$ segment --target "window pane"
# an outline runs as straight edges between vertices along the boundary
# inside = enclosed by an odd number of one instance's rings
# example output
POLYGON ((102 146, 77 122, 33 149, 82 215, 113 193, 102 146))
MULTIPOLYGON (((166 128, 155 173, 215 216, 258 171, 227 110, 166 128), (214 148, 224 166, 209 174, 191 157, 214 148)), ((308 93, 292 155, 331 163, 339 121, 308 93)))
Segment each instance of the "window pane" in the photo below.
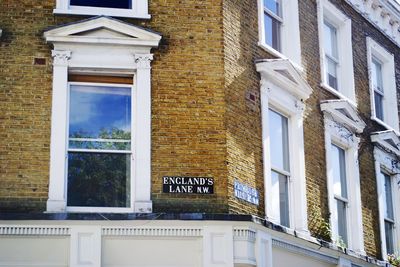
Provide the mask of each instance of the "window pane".
POLYGON ((288 120, 287 118, 272 110, 269 110, 269 125, 270 143, 271 161, 271 165, 275 168, 289 172, 290 171, 289 164, 288 129, 288 120))
POLYGON ((385 218, 389 219, 394 220, 393 205, 392 188, 391 181, 391 177, 385 173, 382 173, 382 175, 384 179, 384 183, 385 203, 385 218))
POLYGON ((264 7, 266 8, 278 16, 281 16, 280 5, 280 0, 264 0, 264 7))
POLYGON ((337 39, 337 31, 335 27, 329 23, 325 21, 324 22, 324 45, 325 53, 333 58, 338 59, 337 39))
POLYGON ((331 153, 332 153, 331 157, 332 167, 331 165, 332 170, 333 180, 333 191, 335 195, 340 196, 347 199, 346 170, 345 155, 345 151, 337 146, 332 144, 331 149, 331 153))
MULTIPOLYGON (((272 191, 272 197, 273 201, 272 206, 274 211, 279 212, 280 224, 284 226, 289 227, 290 226, 289 217, 289 204, 288 183, 288 179, 286 176, 273 171, 271 171, 272 188, 271 193, 272 191)), ((274 217, 278 217, 278 213, 274 213, 274 217)))
POLYGON ((394 233, 393 229, 394 227, 393 223, 386 221, 385 222, 385 238, 386 244, 387 254, 392 254, 395 252, 394 249, 394 240, 393 235, 394 237, 394 233))
POLYGON ((96 207, 130 207, 130 155, 126 154, 86 153, 70 153, 68 155, 68 182, 67 205, 70 206, 96 207))
POLYGON ((372 67, 371 72, 373 87, 376 90, 383 92, 383 88, 382 73, 382 67, 381 63, 374 58, 372 60, 372 67))
POLYGON ((375 91, 374 92, 375 111, 375 116, 381 120, 385 119, 384 118, 383 105, 383 96, 377 92, 375 91))
POLYGON ((97 7, 113 8, 117 8, 130 9, 132 0, 70 0, 70 5, 80 6, 97 7))
POLYGON ((326 56, 326 70, 328 85, 333 88, 336 89, 338 89, 337 78, 337 63, 333 60, 330 57, 326 56))
POLYGON ((69 132, 69 148, 94 149, 130 150, 131 130, 131 88, 127 87, 86 86, 78 85, 71 85, 70 92, 69 132))
POLYGON ((346 207, 346 203, 340 200, 335 200, 337 201, 337 205, 338 223, 338 236, 342 239, 345 244, 348 244, 347 235, 347 218, 346 207))
POLYGON ((280 51, 280 22, 270 16, 271 15, 266 14, 264 16, 264 20, 265 40, 266 44, 278 51, 280 51))

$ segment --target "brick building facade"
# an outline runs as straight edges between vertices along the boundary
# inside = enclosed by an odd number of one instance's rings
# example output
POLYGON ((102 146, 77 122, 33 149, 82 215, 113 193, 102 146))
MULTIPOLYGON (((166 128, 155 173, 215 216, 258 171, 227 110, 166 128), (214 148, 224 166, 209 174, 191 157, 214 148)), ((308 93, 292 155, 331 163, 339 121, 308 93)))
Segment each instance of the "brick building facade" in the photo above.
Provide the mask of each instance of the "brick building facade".
MULTIPOLYGON (((0 266, 163 266, 385 266, 389 255, 398 251, 400 239, 400 192, 398 187, 399 127, 397 94, 400 82, 400 6, 391 0, 327 0, 279 1, 243 0, 169 1, 155 0, 127 1, 124 7, 109 7, 101 1, 66 0, 26 1, 1 0, 0 8, 0 266), (101 193, 118 189, 110 183, 91 191, 85 183, 72 192, 72 155, 86 155, 93 152, 97 155, 127 155, 125 170, 128 182, 123 185, 124 197, 104 194, 110 198, 122 198, 123 204, 102 206, 90 204, 74 205, 69 202, 85 188, 99 204, 101 193), (125 109, 125 124, 130 126, 129 140, 109 134, 98 136, 70 135, 74 124, 72 105, 92 108, 71 95, 92 92, 87 88, 96 85, 98 94, 123 95, 130 100, 125 109), (165 188, 168 177, 177 183, 185 177, 212 179, 212 194, 169 193, 165 188), (117 143, 129 142, 129 149, 120 149, 117 143), (47 252, 51 247, 54 251, 50 257, 47 252)), ((121 111, 116 108, 105 110, 103 118, 121 111)), ((108 172, 98 165, 96 172, 114 176, 108 172)), ((83 159, 74 171, 83 171, 83 159)))

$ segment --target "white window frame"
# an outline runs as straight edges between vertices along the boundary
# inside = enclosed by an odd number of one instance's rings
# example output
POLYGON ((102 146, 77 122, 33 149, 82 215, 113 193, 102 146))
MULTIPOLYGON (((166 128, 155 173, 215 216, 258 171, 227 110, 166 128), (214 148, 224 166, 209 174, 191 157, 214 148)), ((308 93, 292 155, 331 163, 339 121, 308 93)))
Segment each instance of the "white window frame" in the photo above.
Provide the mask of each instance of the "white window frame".
MULTIPOLYGON (((330 161, 332 158, 332 147, 335 146, 344 151, 345 167, 344 165, 345 170, 344 170, 346 175, 345 184, 347 197, 340 196, 333 193, 334 202, 332 207, 331 214, 331 218, 338 218, 338 201, 343 202, 346 207, 346 217, 345 215, 346 221, 346 226, 345 224, 346 232, 346 237, 342 237, 343 241, 349 239, 348 232, 349 226, 350 228, 348 217, 349 219, 349 212, 348 205, 349 207, 348 184, 349 184, 348 179, 348 169, 349 171, 347 157, 349 156, 348 149, 343 147, 341 143, 336 141, 335 138, 332 141, 330 148, 331 150, 328 152, 330 157, 330 161)), ((335 221, 331 225, 333 229, 332 228, 332 232, 336 232, 336 236, 339 236, 339 221, 335 221)), ((334 178, 332 175, 332 186, 334 178)))
POLYGON ((320 47, 321 84, 322 87, 339 98, 347 100, 352 105, 357 106, 357 103, 355 93, 354 72, 353 63, 352 42, 351 19, 349 18, 339 10, 328 0, 317 0, 319 41, 320 47), (338 88, 337 90, 329 86, 326 76, 327 71, 326 64, 324 42, 324 21, 326 21, 337 29, 337 48, 338 52, 337 77, 337 84, 338 88))
POLYGON ((386 202, 383 184, 381 180, 381 172, 384 172, 390 176, 392 181, 392 195, 394 219, 394 230, 393 228, 394 236, 393 235, 394 243, 394 250, 397 251, 400 249, 399 245, 400 239, 400 228, 398 225, 400 222, 400 199, 400 189, 399 185, 400 177, 400 166, 397 162, 400 155, 400 150, 387 146, 386 139, 392 139, 397 145, 399 140, 393 131, 383 131, 385 132, 372 133, 371 139, 375 144, 374 150, 375 172, 377 187, 377 191, 379 211, 379 218, 381 242, 382 259, 387 260, 387 253, 384 221, 385 223, 385 202, 386 202))
POLYGON ((306 82, 297 71, 295 67, 287 60, 266 60, 256 64, 257 69, 261 74, 261 87, 262 129, 264 181, 265 193, 265 205, 266 219, 278 225, 281 219, 270 215, 275 214, 274 210, 271 191, 272 187, 271 171, 269 125, 269 109, 276 111, 288 118, 289 159, 291 176, 288 178, 289 202, 289 221, 290 225, 288 231, 295 230, 298 235, 306 239, 310 237, 307 221, 307 208, 304 153, 303 118, 305 106, 303 100, 307 99, 312 91, 306 82), (276 70, 285 72, 292 77, 288 79, 285 75, 282 75, 276 70))
POLYGON ((259 40, 258 45, 265 50, 271 54, 279 58, 283 59, 287 59, 291 60, 294 66, 300 70, 302 70, 301 63, 301 45, 300 41, 299 18, 298 0, 281 0, 281 4, 282 20, 280 31, 280 38, 279 42, 281 51, 278 51, 267 44, 265 40, 264 17, 264 4, 263 0, 258 0, 258 10, 259 40))
POLYGON ((158 46, 161 36, 129 24, 105 17, 98 17, 90 20, 86 20, 72 25, 68 25, 47 31, 44 35, 47 42, 54 44, 53 57, 53 87, 51 133, 49 197, 47 204, 47 212, 55 212, 75 211, 82 212, 152 212, 151 189, 151 68, 150 63, 153 58, 150 49, 158 46), (103 74, 109 76, 134 76, 134 82, 134 101, 132 105, 132 120, 134 147, 131 178, 131 198, 133 203, 129 209, 119 208, 97 207, 93 208, 85 207, 67 208, 67 172, 66 165, 68 133, 68 96, 69 90, 68 73, 79 74, 103 74), (115 39, 110 37, 110 30, 114 37, 118 32, 125 38, 115 37, 115 39), (85 32, 91 32, 91 36, 84 36, 85 32), (78 32, 84 34, 77 36, 78 32))
POLYGON ((352 227, 355 225, 362 225, 362 215, 358 155, 358 148, 360 140, 355 133, 361 133, 365 127, 365 123, 361 119, 349 103, 344 100, 337 100, 335 101, 326 101, 321 104, 321 109, 324 113, 325 139, 326 162, 327 174, 328 201, 330 213, 330 220, 332 232, 332 241, 338 242, 338 222, 333 218, 337 218, 337 207, 333 190, 333 175, 331 155, 332 145, 333 144, 345 150, 346 170, 347 196, 348 203, 347 206, 347 247, 365 256, 363 232, 362 227, 352 227), (351 118, 340 112, 341 108, 345 110, 351 118))
POLYGON ((367 37, 367 51, 368 63, 369 83, 371 102, 371 119, 377 122, 389 130, 394 130, 399 136, 399 124, 397 96, 395 74, 394 55, 378 44, 376 41, 369 37, 367 37), (374 90, 372 80, 372 76, 373 58, 375 58, 381 63, 382 71, 382 79, 384 95, 383 100, 383 120, 376 118, 374 90))
POLYGON ((83 15, 90 15, 94 16, 99 15, 103 15, 117 17, 122 17, 135 18, 148 19, 151 17, 148 13, 148 0, 132 0, 132 8, 130 9, 108 8, 94 7, 80 6, 76 6, 70 5, 70 0, 56 0, 56 9, 52 10, 54 14, 60 14, 83 15))
MULTIPOLYGON (((71 149, 68 149, 69 145, 69 139, 68 135, 69 131, 70 99, 71 86, 76 85, 98 86, 113 87, 125 87, 123 88, 131 87, 131 143, 130 156, 131 160, 130 169, 130 208, 114 207, 90 207, 66 206, 66 211, 69 212, 121 212, 121 213, 133 211, 132 207, 134 207, 134 198, 133 196, 135 188, 134 185, 135 166, 136 142, 140 141, 135 139, 135 135, 137 131, 136 122, 137 121, 133 119, 137 112, 141 112, 135 109, 136 101, 136 76, 135 74, 133 85, 123 84, 113 84, 89 82, 68 82, 67 88, 68 92, 67 107, 67 117, 65 120, 67 126, 66 133, 67 131, 67 136, 65 141, 65 145, 67 149, 66 153, 68 154, 71 149)), ((66 165, 65 178, 66 184, 68 181, 68 157, 66 157, 66 165)), ((82 151, 82 148, 77 150, 82 151)), ((96 151, 91 150, 92 153, 96 151)), ((112 153, 116 153, 114 150, 112 153)), ((68 189, 66 188, 66 194, 68 189)))

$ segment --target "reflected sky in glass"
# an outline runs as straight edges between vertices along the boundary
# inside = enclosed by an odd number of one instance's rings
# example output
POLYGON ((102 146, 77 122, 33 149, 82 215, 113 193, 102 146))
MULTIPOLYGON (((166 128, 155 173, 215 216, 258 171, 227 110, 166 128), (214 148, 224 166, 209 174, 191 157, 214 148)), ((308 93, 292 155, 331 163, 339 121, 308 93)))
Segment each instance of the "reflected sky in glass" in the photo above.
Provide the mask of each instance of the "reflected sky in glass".
POLYGON ((265 7, 277 15, 280 16, 280 0, 264 0, 264 7, 265 7))
POLYGON ((269 110, 269 123, 270 145, 271 161, 272 167, 281 169, 290 172, 289 165, 288 137, 288 119, 280 114, 272 110, 269 110))
POLYGON ((341 148, 337 146, 332 144, 331 147, 332 158, 332 162, 333 188, 334 194, 342 197, 347 198, 346 174, 345 155, 345 151, 341 148))
POLYGON ((130 139, 131 123, 131 87, 125 87, 98 86, 76 85, 71 85, 70 92, 69 134, 69 138, 90 138, 113 139, 130 139))

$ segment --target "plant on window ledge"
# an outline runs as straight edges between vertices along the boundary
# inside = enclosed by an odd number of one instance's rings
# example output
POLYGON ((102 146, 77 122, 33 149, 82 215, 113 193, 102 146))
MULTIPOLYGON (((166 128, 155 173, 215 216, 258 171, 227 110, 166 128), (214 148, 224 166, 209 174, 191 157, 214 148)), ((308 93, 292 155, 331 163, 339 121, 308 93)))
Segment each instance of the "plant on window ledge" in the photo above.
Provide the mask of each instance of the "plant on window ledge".
POLYGON ((335 240, 335 245, 339 248, 343 250, 344 250, 348 247, 347 246, 342 237, 340 236, 339 235, 336 241, 335 240))
POLYGON ((394 254, 389 254, 388 257, 388 262, 392 265, 396 267, 400 267, 400 255, 394 254))
POLYGON ((320 210, 317 206, 316 204, 312 204, 310 208, 311 212, 311 217, 312 227, 314 230, 314 236, 318 239, 323 240, 321 241, 331 242, 331 228, 329 222, 328 222, 323 218, 320 210))

